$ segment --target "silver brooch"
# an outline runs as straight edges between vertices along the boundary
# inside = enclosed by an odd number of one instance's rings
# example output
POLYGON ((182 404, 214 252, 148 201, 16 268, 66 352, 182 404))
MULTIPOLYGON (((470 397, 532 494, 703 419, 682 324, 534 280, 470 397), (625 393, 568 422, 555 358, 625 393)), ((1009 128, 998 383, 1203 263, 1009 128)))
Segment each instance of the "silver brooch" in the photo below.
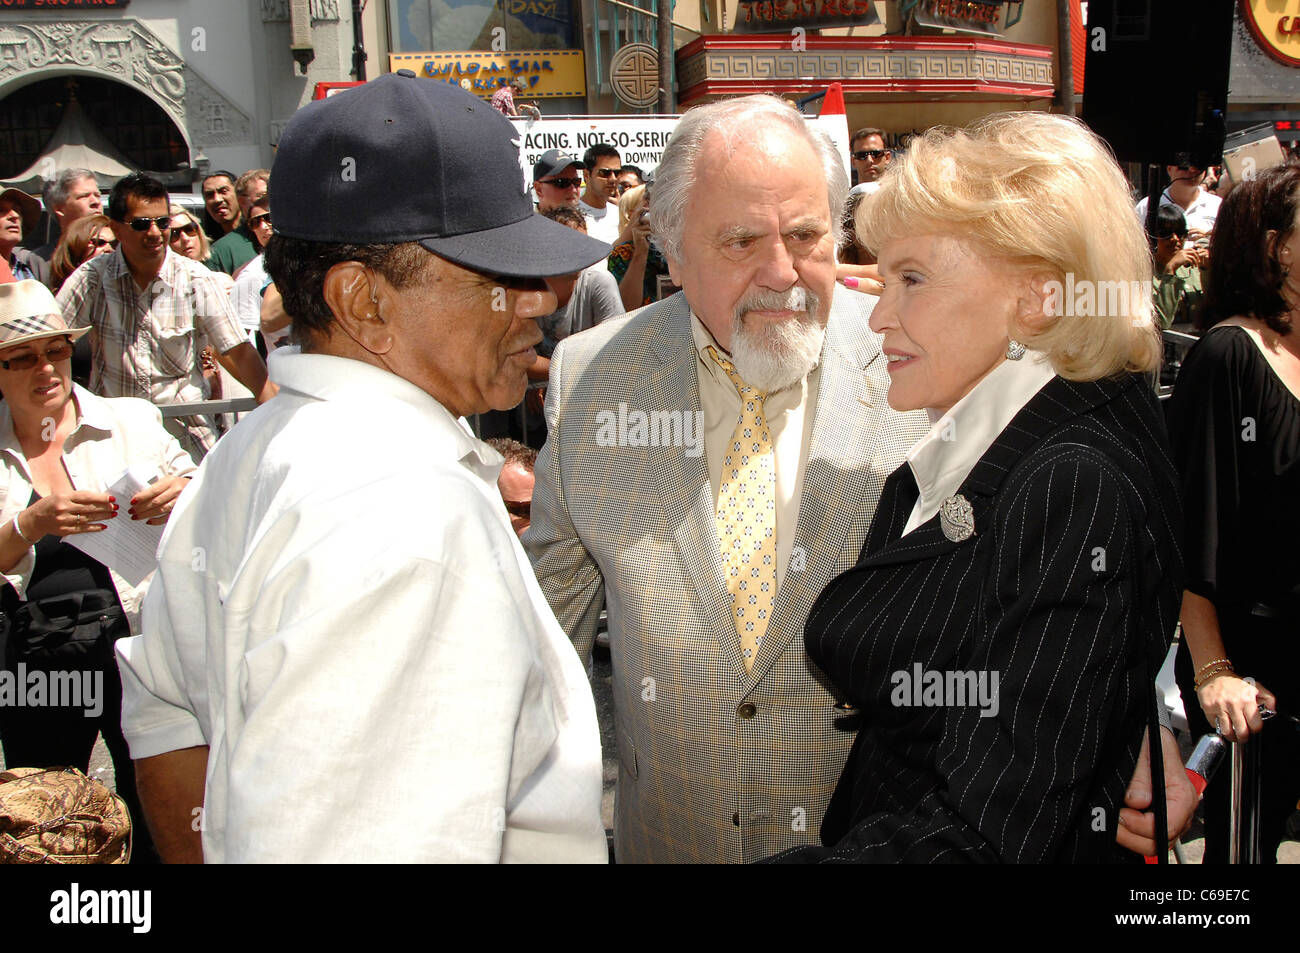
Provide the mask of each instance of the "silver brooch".
POLYGON ((961 542, 971 537, 975 531, 972 505, 959 493, 943 501, 939 513, 941 529, 947 539, 954 542, 961 542))

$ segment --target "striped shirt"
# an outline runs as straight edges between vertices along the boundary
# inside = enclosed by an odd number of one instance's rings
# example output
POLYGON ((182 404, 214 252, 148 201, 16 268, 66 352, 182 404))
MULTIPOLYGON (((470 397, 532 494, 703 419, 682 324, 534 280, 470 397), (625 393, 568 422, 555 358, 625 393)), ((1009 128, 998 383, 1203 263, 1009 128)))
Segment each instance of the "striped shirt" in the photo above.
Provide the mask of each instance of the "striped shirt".
MULTIPOLYGON (((138 287, 120 250, 89 260, 69 276, 57 296, 69 327, 92 327, 93 355, 90 390, 104 397, 137 397, 161 404, 199 400, 208 397, 198 360, 201 335, 221 354, 247 341, 229 300, 207 267, 168 250, 158 276, 143 290, 138 287)), ((207 417, 189 417, 183 425, 167 419, 168 427, 197 460, 215 443, 216 435, 207 417)))

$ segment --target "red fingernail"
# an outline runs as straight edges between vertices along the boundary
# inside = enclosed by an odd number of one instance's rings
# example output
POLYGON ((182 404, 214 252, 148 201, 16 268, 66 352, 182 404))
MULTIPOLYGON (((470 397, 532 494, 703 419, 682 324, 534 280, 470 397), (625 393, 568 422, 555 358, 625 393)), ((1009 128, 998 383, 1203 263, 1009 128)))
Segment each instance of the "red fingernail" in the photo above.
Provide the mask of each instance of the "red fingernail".
POLYGON ((859 279, 852 276, 843 278, 843 283, 846 287, 856 289, 859 285, 859 279))

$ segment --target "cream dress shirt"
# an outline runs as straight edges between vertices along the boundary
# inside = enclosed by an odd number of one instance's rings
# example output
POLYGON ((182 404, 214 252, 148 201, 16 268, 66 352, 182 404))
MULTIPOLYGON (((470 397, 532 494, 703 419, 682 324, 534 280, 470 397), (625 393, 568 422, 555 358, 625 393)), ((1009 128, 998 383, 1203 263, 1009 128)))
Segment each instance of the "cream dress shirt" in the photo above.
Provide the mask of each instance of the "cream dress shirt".
MULTIPOLYGON (((819 365, 796 385, 766 398, 764 406, 774 447, 777 501, 776 526, 777 556, 776 581, 778 590, 791 556, 812 429, 807 423, 806 408, 816 408, 820 378, 819 365)), ((705 450, 715 508, 719 497, 722 465, 728 443, 734 433, 741 411, 741 399, 736 387, 723 369, 707 353, 708 346, 715 346, 720 356, 727 357, 727 353, 692 311, 692 332, 696 353, 705 450)))

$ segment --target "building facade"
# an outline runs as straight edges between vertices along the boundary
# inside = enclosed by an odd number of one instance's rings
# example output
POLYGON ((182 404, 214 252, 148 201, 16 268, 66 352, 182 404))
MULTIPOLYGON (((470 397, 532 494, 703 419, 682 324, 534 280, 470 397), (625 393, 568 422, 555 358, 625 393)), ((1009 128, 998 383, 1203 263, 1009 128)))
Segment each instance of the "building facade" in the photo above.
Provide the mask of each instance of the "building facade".
MULTIPOLYGON (((291 0, 243 0, 217 3, 210 0, 70 0, 53 11, 35 5, 34 0, 14 0, 0 7, 0 178, 11 177, 30 166, 57 128, 71 101, 79 105, 86 121, 135 167, 166 174, 175 189, 211 168, 244 169, 269 165, 280 129, 297 108, 312 98, 317 81, 353 80, 353 4, 345 0, 311 0, 299 6, 303 13, 294 24, 291 0), (293 50, 294 26, 310 39, 293 50)), ((381 24, 373 9, 364 15, 372 62, 382 61, 381 24)))
MULTIPOLYGON (((320 93, 321 84, 345 84, 405 66, 485 96, 513 75, 525 80, 524 101, 536 102, 545 115, 636 115, 659 111, 657 0, 182 0, 68 0, 53 11, 33 0, 0 3, 0 179, 31 168, 73 103, 130 166, 165 174, 173 189, 185 189, 209 169, 239 170, 270 165, 280 130, 294 111, 320 93)), ((746 92, 773 92, 798 100, 839 81, 844 89, 849 127, 883 127, 891 146, 936 123, 962 124, 995 110, 1071 108, 1077 97, 1062 91, 1062 30, 1053 0, 663 0, 671 6, 675 109, 746 92)), ((1300 74, 1300 0, 1240 0, 1234 32, 1229 127, 1276 120, 1282 138, 1300 138, 1300 74)), ((1070 0, 1075 43, 1066 45, 1076 81, 1082 78, 1083 25, 1079 0, 1070 0)))

